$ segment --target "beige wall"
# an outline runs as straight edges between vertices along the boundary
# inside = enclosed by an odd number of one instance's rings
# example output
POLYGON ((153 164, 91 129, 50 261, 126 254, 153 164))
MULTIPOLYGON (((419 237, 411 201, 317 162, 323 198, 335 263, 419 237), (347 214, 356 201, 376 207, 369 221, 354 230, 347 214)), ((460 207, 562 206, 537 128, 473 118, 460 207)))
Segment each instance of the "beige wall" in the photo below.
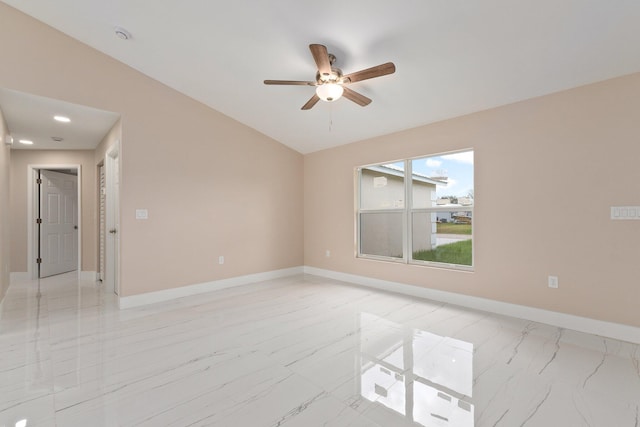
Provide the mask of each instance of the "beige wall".
POLYGON ((640 149, 638 126, 640 114, 640 74, 624 77, 402 132, 311 154, 305 156, 305 265, 519 304, 635 326, 639 326, 640 276, 640 221, 610 221, 610 205, 640 205, 640 149), (354 255, 354 168, 361 165, 468 148, 475 149, 474 273, 357 259, 354 255), (547 275, 559 275, 559 290, 547 288, 547 275), (324 257, 327 249, 331 251, 331 258, 324 257))
POLYGON ((10 158, 11 152, 9 146, 5 144, 6 139, 9 135, 2 111, 0 109, 0 303, 5 295, 9 285, 10 269, 10 224, 9 219, 10 215, 9 211, 10 207, 9 192, 10 194, 10 158))
POLYGON ((120 118, 116 122, 100 143, 96 148, 94 152, 94 161, 96 166, 104 162, 107 151, 117 145, 122 138, 122 122, 120 118))
POLYGON ((28 248, 27 228, 29 215, 28 208, 28 171, 29 165, 63 165, 79 164, 81 168, 81 183, 80 181, 82 210, 80 228, 81 232, 82 260, 81 271, 96 271, 96 181, 96 172, 93 150, 12 150, 11 161, 11 247, 12 251, 11 272, 28 272, 27 258, 28 248))
POLYGON ((0 67, 0 82, 7 88, 120 113, 122 118, 121 167, 121 295, 126 296, 226 278, 298 266, 303 263, 303 155, 187 97, 7 6, 0 2, 0 48, 7 66, 0 67), (148 221, 135 220, 135 208, 146 208, 150 212, 148 221), (218 255, 225 255, 225 265, 217 265, 218 255))

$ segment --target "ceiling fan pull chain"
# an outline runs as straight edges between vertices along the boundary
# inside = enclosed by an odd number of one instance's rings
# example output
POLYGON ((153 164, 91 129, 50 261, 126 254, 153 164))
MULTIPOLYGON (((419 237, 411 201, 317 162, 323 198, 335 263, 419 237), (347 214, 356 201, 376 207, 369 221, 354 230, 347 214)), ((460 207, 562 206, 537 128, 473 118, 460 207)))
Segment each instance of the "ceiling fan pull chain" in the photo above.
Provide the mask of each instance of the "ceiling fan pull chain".
POLYGON ((333 109, 333 105, 329 105, 329 132, 332 132, 333 122, 333 113, 332 115, 333 109))

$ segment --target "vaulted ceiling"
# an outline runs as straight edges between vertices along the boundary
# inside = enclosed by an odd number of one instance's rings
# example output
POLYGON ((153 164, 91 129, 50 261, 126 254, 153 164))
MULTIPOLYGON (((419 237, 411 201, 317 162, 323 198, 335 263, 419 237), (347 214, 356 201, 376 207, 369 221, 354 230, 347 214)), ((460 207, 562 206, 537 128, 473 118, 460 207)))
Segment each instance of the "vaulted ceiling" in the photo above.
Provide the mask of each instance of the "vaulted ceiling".
POLYGON ((640 3, 636 0, 477 0, 322 1, 294 0, 257 1, 253 0, 222 1, 88 0, 80 2, 72 0, 4 0, 4 2, 253 128, 303 153, 307 153, 486 109, 606 79, 640 71, 640 3), (320 102, 309 112, 299 109, 314 94, 312 86, 265 86, 264 79, 313 80, 317 69, 307 46, 312 43, 324 44, 337 58, 336 65, 347 73, 391 61, 398 67, 395 74, 352 84, 351 88, 374 100, 367 108, 344 99, 331 103, 320 102), (114 27, 123 26, 132 36, 127 41, 116 37, 114 27))

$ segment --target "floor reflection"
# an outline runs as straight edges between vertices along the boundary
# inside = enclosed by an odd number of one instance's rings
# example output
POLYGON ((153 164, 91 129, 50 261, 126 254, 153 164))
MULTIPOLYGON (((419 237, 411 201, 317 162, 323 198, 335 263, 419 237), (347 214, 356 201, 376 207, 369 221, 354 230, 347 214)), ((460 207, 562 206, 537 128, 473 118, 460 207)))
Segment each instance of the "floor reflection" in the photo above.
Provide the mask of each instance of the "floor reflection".
POLYGON ((46 382, 43 365, 42 344, 41 318, 42 314, 42 301, 41 282, 39 278, 37 281, 37 290, 35 296, 35 306, 31 305, 33 300, 29 300, 29 309, 35 311, 35 316, 28 316, 35 322, 32 328, 33 332, 32 340, 33 350, 24 352, 31 357, 27 364, 28 370, 29 386, 33 389, 48 389, 46 382))
POLYGON ((365 399, 382 405, 425 427, 451 426, 456 427, 472 427, 474 423, 474 408, 471 403, 473 370, 473 344, 452 338, 439 336, 429 332, 405 327, 369 313, 360 313, 360 328, 361 332, 359 365, 360 377, 360 393, 365 399))

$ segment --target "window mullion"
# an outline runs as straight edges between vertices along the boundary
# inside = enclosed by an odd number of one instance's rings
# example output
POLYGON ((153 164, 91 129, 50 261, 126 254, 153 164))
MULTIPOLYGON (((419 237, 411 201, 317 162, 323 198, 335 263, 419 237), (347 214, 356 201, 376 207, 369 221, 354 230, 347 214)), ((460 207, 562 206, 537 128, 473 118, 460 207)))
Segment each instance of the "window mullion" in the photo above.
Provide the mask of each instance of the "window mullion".
POLYGON ((361 201, 362 195, 361 185, 362 177, 362 168, 357 168, 356 195, 357 199, 355 208, 356 212, 356 233, 355 237, 356 243, 356 258, 362 254, 361 249, 361 221, 362 199, 361 201))
POLYGON ((405 208, 403 235, 403 240, 405 247, 405 251, 404 262, 407 263, 412 259, 412 234, 411 209, 413 205, 412 178, 412 162, 409 160, 405 160, 405 201, 406 199, 405 208))

